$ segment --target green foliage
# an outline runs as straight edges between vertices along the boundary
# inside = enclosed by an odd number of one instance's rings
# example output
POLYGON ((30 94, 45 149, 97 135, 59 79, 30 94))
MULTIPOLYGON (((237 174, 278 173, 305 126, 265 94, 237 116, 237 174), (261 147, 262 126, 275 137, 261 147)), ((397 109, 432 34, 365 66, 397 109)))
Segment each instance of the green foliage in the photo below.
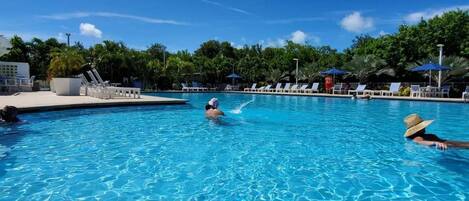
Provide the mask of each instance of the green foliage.
POLYGON ((399 94, 397 95, 402 96, 410 96, 410 91, 411 91, 410 87, 402 87, 401 89, 400 87, 399 94))
POLYGON ((77 50, 69 48, 62 49, 58 49, 54 50, 51 54, 52 57, 48 71, 49 78, 58 77, 66 77, 64 78, 72 77, 78 73, 85 62, 81 54, 77 50))
MULTIPOLYGON (((307 44, 297 44, 289 41, 282 47, 263 47, 258 44, 235 49, 229 42, 224 41, 210 40, 203 43, 193 53, 186 50, 175 52, 169 52, 163 44, 157 43, 151 44, 146 50, 137 50, 128 48, 123 42, 105 41, 87 48, 78 43, 69 48, 64 44, 52 38, 44 41, 36 38, 26 42, 17 36, 11 38, 12 47, 9 53, 2 56, 0 60, 6 61, 29 62, 31 67, 31 74, 45 79, 53 55, 58 56, 52 51, 59 48, 65 52, 73 52, 74 56, 80 55, 85 61, 79 63, 92 63, 98 70, 103 78, 112 82, 121 82, 126 78, 133 78, 142 81, 146 87, 171 87, 174 83, 196 81, 215 84, 231 82, 225 77, 233 71, 242 76, 242 82, 278 82, 284 80, 293 81, 297 75, 299 80, 311 82, 322 79, 319 72, 328 68, 335 67, 352 71, 351 81, 365 82, 382 79, 382 75, 386 75, 389 79, 403 81, 419 81, 423 79, 422 73, 408 72, 408 67, 430 62, 437 63, 438 49, 437 44, 444 44, 444 65, 449 66, 452 70, 443 74, 443 81, 451 81, 467 79, 469 72, 469 11, 459 11, 449 12, 414 25, 400 25, 396 33, 375 37, 364 35, 358 36, 350 47, 341 52, 329 46, 314 46, 307 44), (299 59, 299 74, 295 75, 296 64, 294 58, 299 59)), ((68 61, 65 56, 59 60, 68 61)), ((70 74, 69 70, 64 73, 70 74)))

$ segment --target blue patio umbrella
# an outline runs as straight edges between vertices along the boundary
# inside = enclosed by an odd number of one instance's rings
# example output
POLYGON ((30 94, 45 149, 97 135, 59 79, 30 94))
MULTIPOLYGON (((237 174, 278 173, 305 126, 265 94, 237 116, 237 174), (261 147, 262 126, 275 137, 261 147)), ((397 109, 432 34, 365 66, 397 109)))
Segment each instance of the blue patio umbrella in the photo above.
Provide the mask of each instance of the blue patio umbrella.
MULTIPOLYGON (((430 64, 426 64, 412 68, 411 71, 416 72, 425 71, 429 71, 429 85, 431 85, 431 75, 432 71, 441 71, 450 70, 450 68, 445 66, 442 66, 438 64, 428 63, 430 64)), ((438 80, 439 84, 441 81, 442 80, 438 80)))
POLYGON ((325 75, 333 75, 333 83, 335 80, 335 76, 338 75, 343 75, 348 73, 348 71, 341 70, 336 68, 333 68, 329 69, 325 71, 320 72, 320 74, 325 75))
POLYGON ((242 77, 237 74, 233 72, 234 73, 232 73, 229 75, 225 77, 230 78, 232 79, 232 83, 234 86, 235 79, 238 79, 242 77))

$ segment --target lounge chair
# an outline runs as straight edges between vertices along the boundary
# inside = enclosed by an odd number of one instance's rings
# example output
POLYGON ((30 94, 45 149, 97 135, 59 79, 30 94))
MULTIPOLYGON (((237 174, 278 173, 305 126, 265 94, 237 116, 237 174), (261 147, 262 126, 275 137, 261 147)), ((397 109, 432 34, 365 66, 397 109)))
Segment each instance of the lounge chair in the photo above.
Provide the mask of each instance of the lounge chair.
POLYGON ((95 76, 96 77, 98 82, 104 86, 109 86, 109 84, 110 86, 109 81, 103 81, 103 80, 98 72, 94 67, 92 70, 92 71, 95 76))
POLYGON ((183 93, 184 91, 188 91, 188 92, 192 90, 192 88, 187 86, 187 84, 185 83, 181 83, 183 93))
POLYGON ((272 85, 268 85, 264 88, 257 91, 259 92, 265 92, 271 90, 272 85))
POLYGON ((257 83, 253 83, 251 87, 252 88, 244 88, 245 93, 247 91, 252 91, 256 90, 256 87, 257 83))
POLYGON ((468 98, 469 100, 469 85, 467 86, 466 86, 465 90, 462 94, 462 98, 464 101, 465 102, 468 98))
POLYGON ((291 93, 293 92, 297 90, 298 90, 298 84, 293 85, 290 89, 288 89, 285 91, 291 93))
POLYGON ((263 86, 258 88, 254 90, 252 91, 254 92, 260 92, 265 89, 266 86, 263 86))
POLYGON ((340 95, 343 91, 343 84, 341 83, 337 84, 335 84, 332 90, 332 93, 335 94, 337 92, 339 92, 340 95))
POLYGON ((276 92, 280 90, 281 90, 282 83, 281 85, 281 83, 277 83, 275 88, 272 88, 268 91, 272 92, 276 92))
POLYGON ((410 97, 421 97, 420 90, 420 86, 418 85, 411 85, 410 90, 410 97))
POLYGON ((319 92, 318 87, 319 87, 319 83, 313 83, 311 87, 312 88, 307 88, 302 91, 305 93, 311 92, 309 93, 319 92))
POLYGON ((357 95, 361 94, 359 93, 363 94, 365 90, 366 86, 365 84, 359 84, 355 90, 348 90, 348 95, 352 95, 350 94, 355 93, 357 95))
POLYGON ((224 91, 232 91, 233 89, 232 85, 228 84, 227 84, 224 89, 224 91))
POLYGON ((401 83, 399 82, 394 82, 396 83, 391 83, 389 90, 382 90, 381 93, 382 96, 388 95, 392 96, 400 94, 399 93, 399 91, 401 83))
POLYGON ((307 90, 306 89, 309 85, 309 84, 305 84, 303 85, 299 88, 295 90, 292 91, 294 92, 296 92, 301 93, 305 91, 303 90, 307 90))
POLYGON ((278 92, 285 92, 290 89, 290 87, 291 83, 286 83, 283 89, 282 89, 278 92))
POLYGON ((449 99, 450 87, 449 85, 444 85, 438 93, 439 93, 441 98, 445 97, 445 94, 449 99))
POLYGON ((100 82, 91 71, 87 71, 88 74, 93 81, 94 87, 91 88, 91 94, 93 97, 102 98, 106 99, 111 98, 118 96, 123 97, 127 97, 140 98, 140 88, 130 87, 117 87, 109 86, 104 82, 100 82))

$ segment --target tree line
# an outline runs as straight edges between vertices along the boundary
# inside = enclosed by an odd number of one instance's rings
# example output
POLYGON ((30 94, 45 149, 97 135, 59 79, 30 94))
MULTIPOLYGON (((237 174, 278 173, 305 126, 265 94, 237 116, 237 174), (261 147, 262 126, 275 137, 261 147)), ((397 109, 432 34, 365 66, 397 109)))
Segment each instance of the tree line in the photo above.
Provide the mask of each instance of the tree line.
POLYGON ((65 55, 66 60, 76 62, 74 66, 79 66, 81 71, 96 67, 104 79, 121 83, 124 78, 140 80, 148 88, 157 87, 161 89, 176 88, 179 83, 184 82, 196 81, 208 84, 230 83, 226 76, 234 71, 242 77, 242 82, 248 83, 255 82, 264 82, 273 83, 281 81, 293 81, 296 75, 303 82, 317 81, 321 79, 319 72, 332 67, 340 68, 352 72, 343 79, 360 82, 387 81, 424 81, 425 77, 421 73, 409 72, 409 68, 429 62, 438 63, 438 51, 437 44, 444 44, 444 65, 449 66, 452 70, 444 74, 444 81, 461 81, 469 78, 469 11, 458 10, 449 12, 428 20, 422 20, 416 25, 400 25, 396 33, 373 37, 369 35, 361 35, 356 37, 350 47, 341 52, 329 46, 315 46, 308 44, 297 44, 289 41, 282 47, 264 47, 258 44, 236 48, 226 41, 209 40, 201 44, 199 48, 193 52, 185 50, 170 53, 163 44, 156 43, 151 45, 146 50, 138 50, 127 47, 124 43, 107 40, 87 48, 80 43, 76 43, 70 47, 54 38, 43 40, 36 38, 26 41, 17 35, 11 38, 12 47, 9 53, 0 57, 1 61, 29 62, 31 69, 31 74, 45 80, 54 75, 50 69, 51 63, 57 64, 63 58, 56 55, 65 55), (294 58, 299 59, 299 74, 295 75, 296 64, 294 58))

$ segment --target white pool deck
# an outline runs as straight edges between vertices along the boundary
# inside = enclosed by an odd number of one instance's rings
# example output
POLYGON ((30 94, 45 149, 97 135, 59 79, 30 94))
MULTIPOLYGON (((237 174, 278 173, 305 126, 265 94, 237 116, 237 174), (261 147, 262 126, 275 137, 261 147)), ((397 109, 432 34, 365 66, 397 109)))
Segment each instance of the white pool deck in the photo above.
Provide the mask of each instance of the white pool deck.
POLYGON ((68 109, 72 108, 91 107, 119 106, 136 105, 155 105, 178 104, 185 104, 188 100, 180 99, 168 98, 153 96, 141 95, 140 99, 125 98, 103 99, 95 98, 87 96, 58 96, 51 92, 47 91, 42 91, 38 92, 22 92, 17 95, 4 96, 0 96, 0 107, 2 108, 6 105, 11 105, 17 107, 22 112, 30 112, 46 110, 68 109))
MULTIPOLYGON (((397 96, 379 96, 375 95, 371 97, 374 99, 396 100, 415 101, 422 101, 443 102, 464 103, 464 100, 461 98, 450 98, 428 97, 419 97, 397 96)), ((255 94, 277 95, 286 95, 305 96, 326 97, 347 98, 351 98, 352 96, 353 95, 337 94, 315 93, 292 93, 270 92, 252 92, 236 91, 232 91, 228 93, 234 93, 255 94)))

